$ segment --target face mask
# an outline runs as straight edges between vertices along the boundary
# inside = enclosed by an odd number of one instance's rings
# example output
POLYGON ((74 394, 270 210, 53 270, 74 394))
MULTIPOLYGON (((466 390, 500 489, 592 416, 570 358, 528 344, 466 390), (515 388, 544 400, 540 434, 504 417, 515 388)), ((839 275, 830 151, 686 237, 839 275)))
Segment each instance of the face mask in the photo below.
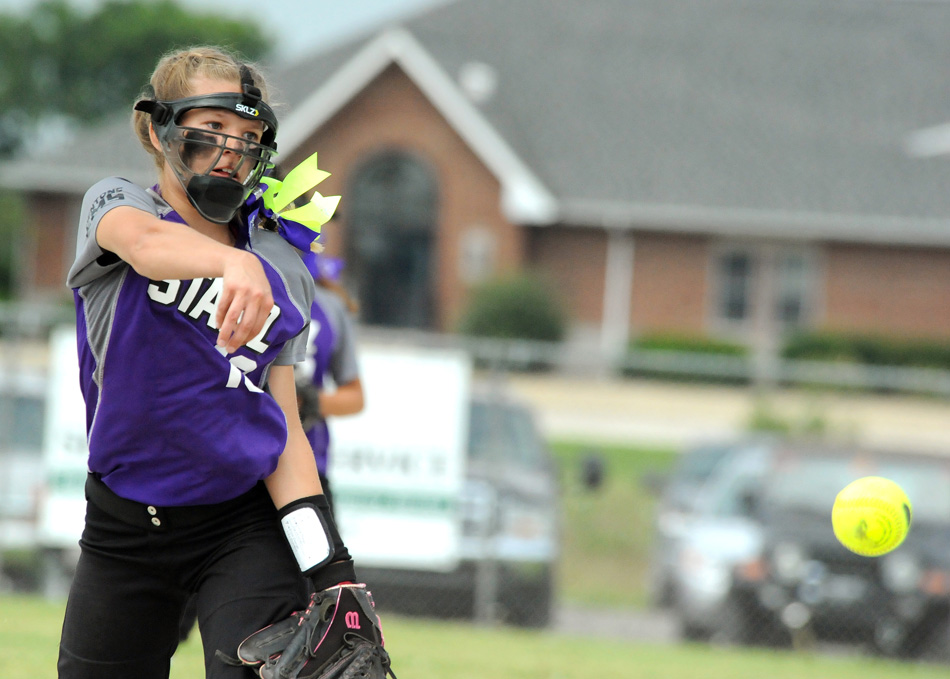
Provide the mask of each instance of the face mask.
POLYGON ((190 202, 204 218, 216 223, 228 223, 258 184, 263 174, 272 164, 271 159, 276 152, 277 119, 271 108, 260 99, 260 90, 251 84, 249 71, 242 67, 243 93, 222 93, 198 96, 169 101, 143 100, 136 103, 135 109, 149 113, 165 159, 184 189, 190 202), (263 122, 264 128, 260 142, 197 128, 183 127, 178 124, 187 111, 201 108, 215 108, 229 111, 243 118, 263 122), (228 176, 213 173, 216 168, 225 170, 228 176), (226 151, 231 153, 223 163, 226 151))

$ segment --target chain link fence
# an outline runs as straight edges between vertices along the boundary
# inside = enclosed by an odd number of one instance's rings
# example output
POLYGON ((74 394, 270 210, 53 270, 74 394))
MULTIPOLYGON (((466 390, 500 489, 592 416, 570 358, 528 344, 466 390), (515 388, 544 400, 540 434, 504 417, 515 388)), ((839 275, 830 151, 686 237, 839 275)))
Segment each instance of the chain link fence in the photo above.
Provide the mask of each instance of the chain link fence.
MULTIPOLYGON (((782 648, 822 649, 824 644, 892 657, 945 663, 950 645, 950 477, 950 459, 905 453, 889 456, 806 443, 791 445, 774 438, 753 438, 719 447, 716 465, 696 462, 716 446, 686 450, 658 494, 647 578, 641 587, 651 593, 653 606, 637 614, 671 617, 682 640, 782 648), (829 511, 835 493, 856 475, 887 475, 903 483, 914 504, 914 525, 905 543, 891 554, 876 558, 854 556, 833 539, 829 511)), ((560 494, 565 476, 580 470, 559 468, 528 411, 506 398, 503 375, 510 370, 538 370, 597 378, 616 373, 618 363, 567 345, 496 341, 362 328, 364 341, 400 343, 422 348, 463 348, 474 357, 480 379, 489 386, 471 398, 466 479, 457 503, 462 538, 458 563, 440 571, 361 566, 360 577, 369 583, 383 612, 539 627, 552 626, 560 606, 564 532, 584 524, 560 494)), ((50 335, 54 327, 71 321, 69 310, 7 307, 0 314, 0 334, 4 349, 0 372, 0 553, 6 556, 0 587, 63 593, 69 574, 44 554, 32 559, 23 556, 36 549, 35 530, 45 477, 42 453, 50 335)), ((782 379, 852 388, 898 388, 943 396, 948 376, 937 372, 880 369, 840 372, 805 363, 785 362, 781 366, 782 379)), ((624 366, 672 377, 756 379, 748 362, 672 353, 661 356, 629 355, 624 366)), ((628 530, 630 525, 618 515, 615 529, 628 530)), ((594 493, 583 502, 598 502, 594 493)))

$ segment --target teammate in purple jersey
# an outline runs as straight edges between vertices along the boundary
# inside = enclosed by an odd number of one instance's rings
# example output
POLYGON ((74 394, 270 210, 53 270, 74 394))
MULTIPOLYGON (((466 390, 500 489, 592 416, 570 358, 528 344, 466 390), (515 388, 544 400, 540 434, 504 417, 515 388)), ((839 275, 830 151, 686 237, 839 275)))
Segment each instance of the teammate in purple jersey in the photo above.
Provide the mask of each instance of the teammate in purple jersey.
POLYGON ((389 668, 370 594, 356 582, 353 562, 337 530, 322 490, 314 457, 299 420, 293 365, 305 357, 314 284, 300 254, 285 238, 278 219, 249 220, 258 185, 276 150, 277 123, 259 69, 220 49, 201 47, 170 53, 159 61, 144 98, 135 105, 132 126, 159 168, 159 183, 146 189, 120 178, 106 178, 87 191, 80 217, 76 256, 67 280, 75 295, 81 387, 86 401, 89 454, 86 525, 80 542, 81 554, 67 604, 58 664, 61 679, 166 679, 178 639, 178 624, 187 597, 196 596, 207 678, 297 677, 315 670, 329 651, 304 642, 295 653, 285 647, 292 638, 344 639, 329 626, 346 624, 347 648, 365 648, 378 667, 389 668), (262 656, 257 631, 270 625, 289 632, 282 645, 270 643, 262 656), (320 619, 326 610, 325 601, 334 601, 338 615, 320 619))
POLYGON ((311 308, 310 338, 308 359, 297 366, 298 394, 301 420, 314 453, 323 488, 332 508, 333 504, 328 473, 330 434, 326 418, 355 414, 363 410, 364 394, 357 359, 356 332, 352 317, 359 307, 338 281, 343 265, 342 260, 311 252, 303 258, 316 283, 315 298, 311 308))

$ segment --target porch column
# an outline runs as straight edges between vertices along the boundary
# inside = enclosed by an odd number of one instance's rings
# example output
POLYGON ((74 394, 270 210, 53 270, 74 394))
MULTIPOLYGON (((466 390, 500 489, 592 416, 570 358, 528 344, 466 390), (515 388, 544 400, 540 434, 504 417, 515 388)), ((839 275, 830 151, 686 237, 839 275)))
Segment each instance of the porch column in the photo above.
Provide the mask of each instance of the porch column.
POLYGON ((630 335, 630 313, 634 268, 634 236, 630 231, 618 229, 608 229, 602 323, 601 328, 601 354, 606 361, 613 361, 624 355, 630 335))

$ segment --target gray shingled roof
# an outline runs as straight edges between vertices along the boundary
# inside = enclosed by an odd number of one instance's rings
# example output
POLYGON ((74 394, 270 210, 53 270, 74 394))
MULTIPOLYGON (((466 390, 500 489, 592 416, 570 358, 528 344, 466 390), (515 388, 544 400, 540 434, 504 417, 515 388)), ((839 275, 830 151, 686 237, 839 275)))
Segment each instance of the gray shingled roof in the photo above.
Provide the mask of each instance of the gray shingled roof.
MULTIPOLYGON (((497 73, 497 92, 476 110, 557 201, 560 219, 571 223, 750 232, 950 244, 950 156, 923 158, 910 155, 906 145, 914 132, 950 121, 950 3, 885 0, 461 0, 409 19, 404 29, 450 78, 456 79, 464 64, 481 61, 497 73)), ((70 151, 68 160, 44 158, 64 176, 38 173, 65 190, 80 190, 104 173, 149 171, 148 162, 129 138, 124 119, 119 133, 98 131, 70 151), (96 167, 79 175, 71 161, 96 167)), ((371 41, 370 37, 306 60, 275 75, 289 114, 371 41)), ((22 165, 22 176, 35 176, 41 166, 22 165)))
POLYGON ((482 0, 458 3, 410 22, 408 29, 451 75, 466 61, 478 59, 494 66, 499 74, 499 93, 483 111, 576 219, 658 213, 663 206, 685 208, 770 213, 939 219, 933 229, 950 230, 950 159, 909 158, 903 147, 910 132, 950 120, 950 4, 861 0, 567 0, 482 0))

